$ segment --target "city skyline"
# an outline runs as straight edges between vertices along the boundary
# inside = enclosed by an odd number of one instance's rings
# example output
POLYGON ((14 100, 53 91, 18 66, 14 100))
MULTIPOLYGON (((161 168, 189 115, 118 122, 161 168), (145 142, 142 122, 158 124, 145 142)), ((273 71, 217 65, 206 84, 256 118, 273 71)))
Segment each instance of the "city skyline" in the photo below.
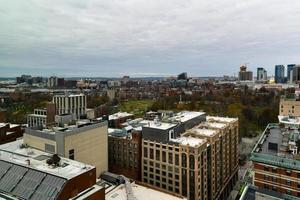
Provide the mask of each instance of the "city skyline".
POLYGON ((48 76, 55 75, 68 77, 73 76, 100 77, 119 77, 126 75, 134 77, 157 76, 170 76, 185 71, 194 76, 210 76, 237 75, 240 64, 248 63, 248 70, 255 72, 257 67, 263 67, 267 70, 269 75, 274 75, 274 66, 280 64, 296 64, 300 62, 296 51, 300 48, 299 39, 300 24, 299 17, 300 1, 292 0, 288 4, 278 0, 274 1, 267 0, 262 2, 257 0, 249 2, 240 2, 235 0, 219 1, 166 1, 162 2, 156 1, 147 2, 134 0, 102 2, 92 1, 54 1, 48 2, 37 0, 23 2, 13 0, 2 4, 0 11, 0 24, 2 28, 0 32, 0 71, 2 77, 13 77, 22 74, 27 74, 48 76))

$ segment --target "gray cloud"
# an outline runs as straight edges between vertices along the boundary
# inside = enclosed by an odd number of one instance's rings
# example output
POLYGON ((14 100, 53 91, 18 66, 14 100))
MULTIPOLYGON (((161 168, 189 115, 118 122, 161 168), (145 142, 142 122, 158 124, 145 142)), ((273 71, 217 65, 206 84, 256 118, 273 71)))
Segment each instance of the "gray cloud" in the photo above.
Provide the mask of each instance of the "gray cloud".
POLYGON ((47 75, 54 74, 69 76, 85 75, 90 76, 119 76, 123 74, 144 75, 163 74, 170 75, 185 71, 193 75, 215 75, 232 74, 237 71, 240 64, 248 62, 251 69, 262 66, 267 68, 271 74, 275 64, 299 63, 300 35, 300 0, 253 0, 249 1, 231 0, 154 0, 150 1, 142 0, 50 0, 12 0, 8 1, 0 0, 0 71, 2 76, 13 76, 23 73, 27 73, 47 75))

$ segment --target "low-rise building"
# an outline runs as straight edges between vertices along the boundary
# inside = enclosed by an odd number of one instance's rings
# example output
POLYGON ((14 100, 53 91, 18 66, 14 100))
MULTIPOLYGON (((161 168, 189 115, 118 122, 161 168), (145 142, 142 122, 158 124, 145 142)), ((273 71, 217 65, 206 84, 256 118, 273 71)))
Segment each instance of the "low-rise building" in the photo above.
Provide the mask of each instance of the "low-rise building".
POLYGON ((279 110, 279 115, 282 116, 287 116, 300 117, 300 99, 298 95, 294 94, 288 94, 290 95, 285 95, 281 97, 280 101, 279 110))
POLYGON ((93 166, 47 153, 24 145, 22 139, 14 142, 5 144, 0 146, 0 151, 1 155, 0 160, 0 199, 21 200, 39 200, 44 199, 63 200, 68 199, 105 200, 105 188, 96 184, 96 168, 93 166))
POLYGON ((134 117, 134 115, 126 112, 120 112, 110 115, 109 116, 108 126, 111 128, 122 128, 121 125, 121 124, 125 122, 129 119, 133 119, 134 117))
POLYGON ((24 134, 24 144, 34 148, 40 149, 40 150, 51 153, 55 153, 63 157, 66 157, 70 159, 75 160, 95 166, 97 171, 97 177, 103 172, 108 170, 108 144, 107 121, 95 122, 87 121, 78 121, 76 125, 72 125, 65 127, 53 127, 50 129, 46 129, 38 130, 27 128, 24 134))
POLYGON ((27 115, 27 121, 28 127, 33 127, 31 128, 37 127, 41 127, 45 128, 48 126, 54 125, 55 123, 55 104, 51 103, 47 103, 47 104, 46 108, 40 109, 34 109, 34 113, 32 114, 27 115))
POLYGON ((287 128, 284 126, 276 124, 269 124, 251 153, 251 159, 253 163, 254 178, 253 179, 253 185, 260 190, 265 190, 272 193, 273 196, 284 196, 284 199, 296 199, 296 197, 300 198, 300 156, 299 152, 300 146, 300 134, 298 128, 287 128))
POLYGON ((14 141, 18 138, 22 137, 24 132, 24 127, 23 129, 22 125, 6 123, 0 123, 0 144, 3 144, 14 141))
POLYGON ((108 149, 109 157, 109 171, 117 174, 121 174, 131 179, 139 181, 141 180, 141 131, 131 130, 128 133, 126 129, 114 129, 108 128, 108 145, 109 151, 108 149))

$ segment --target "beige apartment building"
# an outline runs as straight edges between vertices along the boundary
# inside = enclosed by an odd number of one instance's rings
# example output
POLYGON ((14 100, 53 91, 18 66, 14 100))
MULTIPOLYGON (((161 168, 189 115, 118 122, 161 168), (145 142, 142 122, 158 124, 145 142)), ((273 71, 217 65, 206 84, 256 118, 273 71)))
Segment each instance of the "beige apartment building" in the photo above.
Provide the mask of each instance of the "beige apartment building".
MULTIPOLYGON (((190 200, 203 200, 226 199, 236 182, 238 178, 238 118, 233 118, 213 117, 202 115, 203 119, 199 121, 200 117, 190 117, 190 119, 177 124, 171 124, 159 122, 149 124, 143 127, 142 152, 142 181, 146 183, 160 188, 169 192, 174 192, 186 197, 190 200), (193 124, 193 127, 184 128, 188 124, 193 124)), ((188 114, 181 119, 189 118, 188 114)))
POLYGON ((181 137, 177 139, 174 139, 173 144, 166 144, 144 140, 142 152, 143 157, 142 166, 142 181, 146 183, 180 195, 188 197, 188 199, 206 199, 207 193, 207 171, 206 160, 207 162, 207 154, 206 149, 207 141, 201 139, 190 137, 181 137))
POLYGON ((194 128, 187 131, 184 135, 203 139, 207 139, 209 145, 208 148, 208 162, 209 169, 211 173, 210 178, 208 178, 208 185, 210 186, 208 195, 210 199, 222 199, 229 194, 237 179, 238 165, 238 132, 238 120, 235 118, 231 118, 215 117, 207 116, 207 121, 200 124, 194 128))
POLYGON ((61 156, 66 157, 70 159, 78 161, 92 165, 96 167, 96 172, 97 178, 103 172, 108 170, 108 133, 107 122, 90 122, 88 123, 82 123, 72 126, 65 128, 57 127, 53 127, 50 131, 50 129, 37 130, 31 129, 26 129, 24 135, 24 144, 29 146, 35 148, 51 153, 56 153, 61 156))
POLYGON ((285 116, 300 117, 300 99, 296 97, 294 95, 290 97, 284 96, 282 96, 280 100, 279 113, 280 116, 285 116))

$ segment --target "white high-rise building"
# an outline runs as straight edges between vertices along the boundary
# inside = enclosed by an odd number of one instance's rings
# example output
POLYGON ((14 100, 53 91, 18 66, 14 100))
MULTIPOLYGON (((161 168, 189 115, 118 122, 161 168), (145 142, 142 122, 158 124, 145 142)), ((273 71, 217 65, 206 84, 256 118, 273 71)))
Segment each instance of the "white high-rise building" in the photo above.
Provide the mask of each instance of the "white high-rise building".
POLYGON ((87 103, 86 96, 83 94, 68 94, 66 95, 55 95, 53 98, 53 103, 55 103, 56 107, 56 114, 58 115, 67 114, 71 114, 75 115, 78 120, 82 114, 83 115, 86 114, 87 103))

